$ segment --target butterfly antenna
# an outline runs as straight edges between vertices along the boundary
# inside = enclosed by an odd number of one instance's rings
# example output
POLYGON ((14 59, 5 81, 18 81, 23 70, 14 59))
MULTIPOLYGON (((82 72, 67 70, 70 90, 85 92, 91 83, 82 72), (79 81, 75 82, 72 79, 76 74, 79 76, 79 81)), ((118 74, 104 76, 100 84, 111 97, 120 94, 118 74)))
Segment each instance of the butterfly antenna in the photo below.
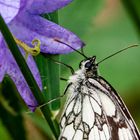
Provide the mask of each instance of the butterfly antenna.
POLYGON ((86 58, 88 58, 88 57, 84 55, 85 54, 77 50, 69 45, 65 43, 60 41, 61 40, 55 39, 55 41, 56 41, 63 44, 67 46, 81 55, 86 58))
POLYGON ((112 54, 98 62, 97 65, 109 58, 113 56, 126 50, 130 48, 136 47, 140 46, 136 44, 137 45, 132 45, 125 48, 121 50, 119 50, 119 51, 112 54))

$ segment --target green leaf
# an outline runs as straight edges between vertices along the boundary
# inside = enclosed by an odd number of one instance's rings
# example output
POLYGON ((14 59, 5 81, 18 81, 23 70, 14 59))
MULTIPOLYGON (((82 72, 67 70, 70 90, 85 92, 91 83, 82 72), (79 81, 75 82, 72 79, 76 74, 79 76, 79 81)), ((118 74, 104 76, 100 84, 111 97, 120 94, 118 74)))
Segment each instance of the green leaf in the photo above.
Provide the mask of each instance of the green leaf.
MULTIPOLYGON (((35 58, 36 61, 41 75, 43 87, 43 92, 47 101, 51 101, 49 100, 56 98, 60 96, 60 66, 53 61, 54 60, 59 61, 60 59, 60 55, 52 55, 50 54, 45 56, 40 54, 40 55, 35 58)), ((58 13, 57 11, 49 14, 47 14, 41 15, 45 18, 56 23, 58 23, 58 13)), ((60 100, 58 100, 56 101, 51 103, 50 106, 52 111, 57 111, 60 107, 60 100)))
MULTIPOLYGON (((60 80, 60 66, 53 61, 52 59, 59 61, 59 55, 47 55, 46 57, 42 55, 40 55, 35 58, 36 62, 37 62, 41 77, 42 81, 43 89, 43 94, 44 94, 47 101, 51 101, 50 100, 60 96, 60 88, 59 84, 60 80)), ((52 108, 50 109, 54 111, 60 108, 60 101, 58 100, 56 101, 51 103, 50 107, 52 108)))
POLYGON ((6 128, 3 124, 1 118, 0 121, 0 135, 1 139, 6 140, 12 140, 11 136, 6 128))
MULTIPOLYGON (((60 78, 60 65, 54 63, 54 61, 50 59, 47 59, 47 79, 48 77, 47 82, 47 84, 48 88, 47 88, 49 93, 51 93, 50 95, 50 99, 52 99, 56 98, 60 96, 60 84, 59 86, 60 78)), ((56 101, 51 103, 52 110, 54 110, 54 111, 60 108, 60 100, 58 100, 56 101)), ((49 57, 55 60, 59 61, 59 57, 60 59, 59 55, 50 55, 49 57)))
POLYGON ((13 140, 26 140, 26 135, 23 123, 23 119, 21 111, 21 107, 19 101, 19 95, 14 84, 11 79, 7 76, 6 76, 3 81, 1 85, 0 92, 0 117, 2 121, 2 122, 7 129, 11 136, 13 140))
POLYGON ((27 118, 29 122, 31 118, 33 124, 39 129, 40 133, 41 133, 46 136, 44 137, 48 140, 54 140, 54 137, 52 137, 53 135, 52 131, 51 131, 49 126, 48 125, 44 125, 45 121, 44 118, 43 120, 41 116, 40 118, 40 115, 36 113, 37 114, 33 113, 29 114, 28 117, 26 113, 25 116, 26 114, 26 120, 27 118))

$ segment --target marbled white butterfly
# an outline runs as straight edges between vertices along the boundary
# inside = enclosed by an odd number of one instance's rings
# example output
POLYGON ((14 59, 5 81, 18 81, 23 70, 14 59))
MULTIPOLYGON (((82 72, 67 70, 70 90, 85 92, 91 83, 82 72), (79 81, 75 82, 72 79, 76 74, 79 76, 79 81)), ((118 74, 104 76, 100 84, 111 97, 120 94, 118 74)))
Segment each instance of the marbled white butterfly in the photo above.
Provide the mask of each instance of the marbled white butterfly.
POLYGON ((80 65, 80 69, 73 74, 69 79, 69 83, 68 87, 70 94, 66 103, 64 111, 62 115, 60 125, 61 129, 61 133, 59 139, 60 140, 140 140, 140 135, 138 130, 129 112, 124 103, 115 90, 104 78, 98 75, 97 69, 99 63, 112 56, 126 49, 126 48, 104 59, 98 63, 96 63, 96 58, 95 56, 87 58, 87 56, 85 60, 81 61, 80 65))

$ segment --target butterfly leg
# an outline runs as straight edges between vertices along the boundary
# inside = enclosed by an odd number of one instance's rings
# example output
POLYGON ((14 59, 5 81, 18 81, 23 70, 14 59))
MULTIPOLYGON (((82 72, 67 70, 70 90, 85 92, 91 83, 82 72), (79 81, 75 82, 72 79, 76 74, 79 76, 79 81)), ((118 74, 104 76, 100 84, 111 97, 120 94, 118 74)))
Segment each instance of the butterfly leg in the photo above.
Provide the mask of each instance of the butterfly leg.
POLYGON ((40 108, 55 101, 63 97, 64 97, 68 90, 68 89, 71 85, 71 83, 69 84, 68 85, 64 91, 64 92, 61 96, 57 97, 54 99, 52 99, 46 103, 39 106, 39 108, 40 108))
POLYGON ((56 61, 55 59, 55 63, 60 64, 67 67, 68 68, 69 68, 73 76, 74 72, 74 69, 70 66, 62 62, 56 61))
POLYGON ((47 55, 48 58, 52 60, 57 64, 59 64, 64 66, 70 69, 70 70, 72 74, 73 75, 75 71, 74 70, 72 67, 62 62, 56 60, 52 58, 47 55))
POLYGON ((60 76, 60 80, 64 81, 68 81, 68 79, 61 77, 60 76))

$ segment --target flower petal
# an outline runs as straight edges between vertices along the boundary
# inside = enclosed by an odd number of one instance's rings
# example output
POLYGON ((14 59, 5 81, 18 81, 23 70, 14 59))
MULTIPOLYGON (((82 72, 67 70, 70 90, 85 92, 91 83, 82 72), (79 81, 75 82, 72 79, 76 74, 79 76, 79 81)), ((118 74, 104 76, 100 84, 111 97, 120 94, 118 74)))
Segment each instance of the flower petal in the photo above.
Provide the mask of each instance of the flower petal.
MULTIPOLYGON (((10 52, 8 48, 6 48, 5 44, 2 42, 0 45, 0 46, 4 46, 6 49, 6 53, 3 55, 6 57, 6 61, 7 65, 6 66, 5 73, 9 75, 11 77, 15 84, 21 96, 30 109, 30 110, 34 111, 34 110, 37 106, 37 102, 32 93, 20 70, 15 60, 10 52)), ((39 73, 35 63, 32 57, 33 56, 29 56, 27 60, 27 63, 29 67, 32 72, 34 77, 38 84, 40 88, 41 89, 42 89, 42 85, 39 73)), ((1 73, 1 69, 0 71, 1 73)))
POLYGON ((71 2, 73 0, 30 0, 26 6, 26 9, 29 11, 31 12, 29 13, 36 14, 49 13, 59 9, 65 6, 71 2))
MULTIPOLYGON (((0 45, 0 82, 2 82, 3 79, 5 74, 6 65, 7 65, 6 61, 6 57, 5 56, 6 50, 4 46, 0 45)), ((0 43, 1 45, 2 40, 2 36, 0 34, 0 43)))
POLYGON ((74 50, 69 47, 70 46, 76 49, 82 48, 84 44, 76 35, 60 26, 45 19, 39 16, 35 15, 29 15, 29 13, 23 13, 23 15, 20 14, 20 17, 18 17, 9 24, 9 26, 13 34, 19 39, 31 46, 31 41, 36 38, 40 40, 41 42, 41 52, 46 53, 57 54, 61 54, 68 53, 73 51, 74 50), (20 18, 23 17, 24 15, 24 18, 20 18))
POLYGON ((0 12, 2 16, 5 20, 6 23, 9 23, 18 13, 20 6, 20 0, 0 0, 0 12))

